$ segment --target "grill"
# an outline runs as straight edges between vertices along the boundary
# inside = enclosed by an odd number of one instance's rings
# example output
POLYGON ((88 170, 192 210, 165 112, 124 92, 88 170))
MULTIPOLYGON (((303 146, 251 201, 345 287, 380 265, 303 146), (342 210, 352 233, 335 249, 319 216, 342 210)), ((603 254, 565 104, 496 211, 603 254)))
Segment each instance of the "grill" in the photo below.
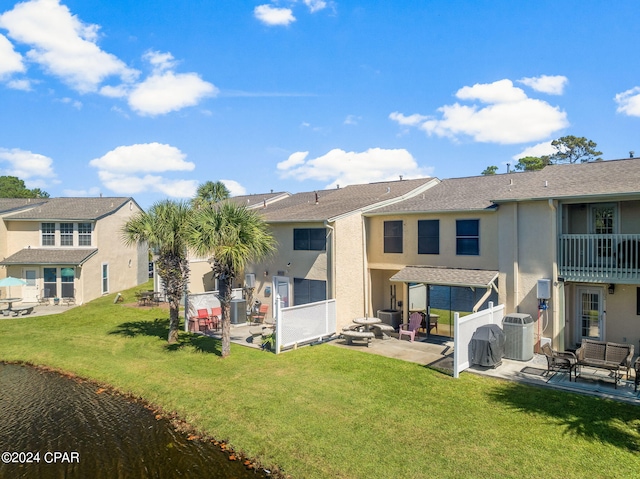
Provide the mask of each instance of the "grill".
POLYGON ((471 339, 471 363, 477 365, 491 367, 496 367, 501 365, 502 357, 504 353, 505 337, 504 333, 500 327, 496 325, 485 325, 476 329, 471 339))

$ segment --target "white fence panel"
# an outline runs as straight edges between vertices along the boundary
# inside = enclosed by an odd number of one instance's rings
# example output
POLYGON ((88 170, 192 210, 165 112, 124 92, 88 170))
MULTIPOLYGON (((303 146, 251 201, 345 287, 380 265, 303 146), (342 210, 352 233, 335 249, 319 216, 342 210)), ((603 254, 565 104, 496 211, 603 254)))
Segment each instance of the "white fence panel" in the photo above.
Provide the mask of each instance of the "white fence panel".
POLYGON ((276 325, 276 354, 283 349, 295 346, 299 344, 318 340, 336 333, 336 299, 322 301, 285 308, 280 307, 280 300, 276 301, 277 309, 275 317, 276 325))
MULTIPOLYGON (((218 291, 208 291, 210 292, 188 294, 186 302, 187 304, 185 317, 188 318, 197 315, 197 309, 208 309, 222 306, 221 305, 218 295, 218 291)), ((232 290, 232 299, 242 299, 242 295, 243 291, 242 288, 236 288, 232 290)), ((185 331, 188 331, 188 321, 185 320, 185 331)))
POLYGON ((489 302, 489 308, 464 317, 460 317, 458 312, 454 313, 454 366, 453 377, 458 378, 460 372, 470 367, 471 347, 471 340, 473 335, 477 328, 486 325, 496 324, 501 326, 504 313, 505 305, 499 305, 494 307, 492 302, 489 302))

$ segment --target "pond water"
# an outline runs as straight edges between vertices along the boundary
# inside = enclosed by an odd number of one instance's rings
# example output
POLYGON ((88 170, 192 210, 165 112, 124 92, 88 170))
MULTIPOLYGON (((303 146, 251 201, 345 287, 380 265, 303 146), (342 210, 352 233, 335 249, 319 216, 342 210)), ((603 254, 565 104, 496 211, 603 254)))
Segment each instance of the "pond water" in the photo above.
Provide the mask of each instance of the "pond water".
POLYGON ((91 383, 74 380, 58 374, 26 366, 0 363, 0 452, 0 478, 127 478, 214 478, 237 479, 266 477, 264 473, 247 470, 240 461, 231 461, 226 453, 209 441, 189 440, 187 434, 176 431, 168 419, 156 419, 154 412, 137 403, 110 392, 91 383))

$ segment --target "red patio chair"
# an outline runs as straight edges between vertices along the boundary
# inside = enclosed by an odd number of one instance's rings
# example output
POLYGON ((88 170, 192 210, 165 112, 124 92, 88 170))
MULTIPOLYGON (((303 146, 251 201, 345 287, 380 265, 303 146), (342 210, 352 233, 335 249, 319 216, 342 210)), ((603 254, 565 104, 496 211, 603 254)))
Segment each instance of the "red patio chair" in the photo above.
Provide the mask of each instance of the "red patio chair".
POLYGON ((410 315, 409 324, 401 324, 398 333, 398 339, 401 340, 403 335, 409 335, 411 342, 413 342, 417 331, 421 326, 422 320, 422 316, 419 312, 415 312, 410 315))
POLYGON ((210 318, 212 322, 212 325, 217 331, 220 327, 222 313, 221 315, 221 307, 215 307, 211 308, 211 313, 210 318))
POLYGON ((211 319, 209 314, 208 309, 198 309, 196 318, 198 325, 198 330, 202 332, 203 331, 205 332, 212 329, 213 323, 211 319))

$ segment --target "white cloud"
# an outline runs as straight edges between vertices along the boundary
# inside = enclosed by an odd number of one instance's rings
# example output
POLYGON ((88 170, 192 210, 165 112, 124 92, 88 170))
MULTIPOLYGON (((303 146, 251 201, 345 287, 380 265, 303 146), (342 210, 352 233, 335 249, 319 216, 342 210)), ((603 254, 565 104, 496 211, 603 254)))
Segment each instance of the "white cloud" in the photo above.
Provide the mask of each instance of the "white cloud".
POLYGON ((4 35, 0 34, 0 78, 16 73, 21 73, 25 71, 25 68, 22 57, 19 53, 15 51, 11 43, 4 35))
POLYGON ((226 186, 230 193, 230 196, 239 196, 247 194, 246 188, 236 181, 232 180, 222 179, 221 182, 226 186))
POLYGON ((311 13, 314 13, 323 9, 327 7, 327 2, 323 0, 304 0, 305 5, 308 7, 311 13))
POLYGON ((389 115, 390 119, 397 122, 399 124, 405 126, 416 126, 425 121, 429 119, 429 117, 418 114, 414 114, 406 116, 398 112, 394 112, 389 115))
POLYGON ((538 77, 522 78, 519 82, 530 87, 536 91, 553 95, 562 95, 565 87, 568 83, 568 77, 558 75, 556 76, 542 75, 538 77))
POLYGON ((400 174, 406 179, 427 176, 431 173, 428 169, 419 167, 412 155, 406 149, 390 149, 372 148, 362 152, 349 152, 339 149, 334 149, 322 156, 306 161, 307 152, 298 152, 291 155, 288 160, 278 164, 281 177, 286 178, 290 177, 300 181, 306 180, 329 181, 326 187, 331 188, 337 185, 345 186, 351 184, 398 179, 400 174))
POLYGON ((167 113, 198 104, 203 97, 214 96, 218 93, 218 89, 212 84, 201 79, 197 73, 177 74, 171 71, 167 71, 157 74, 153 74, 135 87, 129 94, 128 101, 131 108, 139 114, 153 116, 167 113))
POLYGON ((476 101, 486 105, 463 105, 457 102, 452 105, 445 105, 437 110, 442 114, 440 119, 416 115, 406 116, 397 112, 391 113, 390 118, 402 125, 416 126, 430 135, 446 137, 456 140, 461 136, 469 136, 478 142, 506 144, 523 143, 545 139, 554 133, 568 126, 567 115, 557 107, 552 106, 541 100, 529 98, 522 89, 515 87, 510 80, 501 80, 490 84, 478 84, 461 88, 456 94, 458 99, 468 101, 476 101))
POLYGON ((19 79, 21 80, 10 80, 7 84, 8 87, 16 90, 29 91, 31 90, 31 83, 29 80, 23 79, 19 79))
POLYGON ((518 160, 522 158, 530 156, 534 157, 538 157, 547 156, 556 153, 557 150, 552 146, 550 141, 546 142, 543 142, 526 148, 520 153, 511 157, 515 160, 518 160))
POLYGON ((623 113, 629 116, 640 116, 640 87, 636 87, 615 95, 615 100, 618 105, 617 112, 619 113, 623 113))
POLYGON ((10 38, 33 48, 27 52, 27 58, 40 65, 46 70, 82 93, 97 91, 100 83, 112 76, 119 77, 121 81, 129 82, 135 79, 138 72, 127 67, 126 64, 113 55, 102 51, 96 44, 99 29, 98 25, 88 25, 83 23, 57 0, 33 0, 16 4, 13 9, 0 15, 0 26, 7 30, 10 38))
POLYGON ((288 25, 296 20, 291 9, 287 8, 278 8, 269 4, 265 4, 254 7, 254 15, 258 20, 267 25, 272 26, 288 25))
MULTIPOLYGON (((46 156, 25 150, 0 148, 0 175, 15 176, 25 181, 25 184, 32 184, 37 182, 38 185, 44 185, 44 179, 52 179, 56 176, 53 169, 53 160, 46 156), (5 163, 9 164, 5 168, 5 163)), ((31 188, 41 186, 28 186, 31 188)))
POLYGON ((168 196, 179 198, 189 198, 195 194, 198 184, 197 180, 171 179, 156 173, 165 173, 175 171, 192 171, 195 167, 194 163, 185 161, 186 155, 177 148, 169 145, 156 143, 149 143, 118 147, 99 158, 93 159, 88 163, 92 166, 98 168, 98 175, 103 185, 108 189, 118 194, 131 195, 143 192, 158 192, 168 196))
POLYGON ((343 123, 343 124, 348 125, 358 125, 359 121, 362 117, 354 115, 348 115, 345 119, 343 123))
POLYGON ((155 143, 137 144, 126 146, 120 146, 109 152, 102 157, 91 160, 89 164, 99 169, 116 173, 155 172, 178 171, 192 171, 195 167, 194 163, 185 161, 186 155, 177 148, 166 144, 155 143))
POLYGON ((310 152, 296 152, 291 154, 288 159, 277 164, 277 170, 288 170, 293 167, 303 164, 305 160, 309 153, 310 152))
POLYGON ((85 189, 62 189, 63 196, 72 197, 94 197, 100 195, 101 191, 99 187, 93 187, 85 189))

